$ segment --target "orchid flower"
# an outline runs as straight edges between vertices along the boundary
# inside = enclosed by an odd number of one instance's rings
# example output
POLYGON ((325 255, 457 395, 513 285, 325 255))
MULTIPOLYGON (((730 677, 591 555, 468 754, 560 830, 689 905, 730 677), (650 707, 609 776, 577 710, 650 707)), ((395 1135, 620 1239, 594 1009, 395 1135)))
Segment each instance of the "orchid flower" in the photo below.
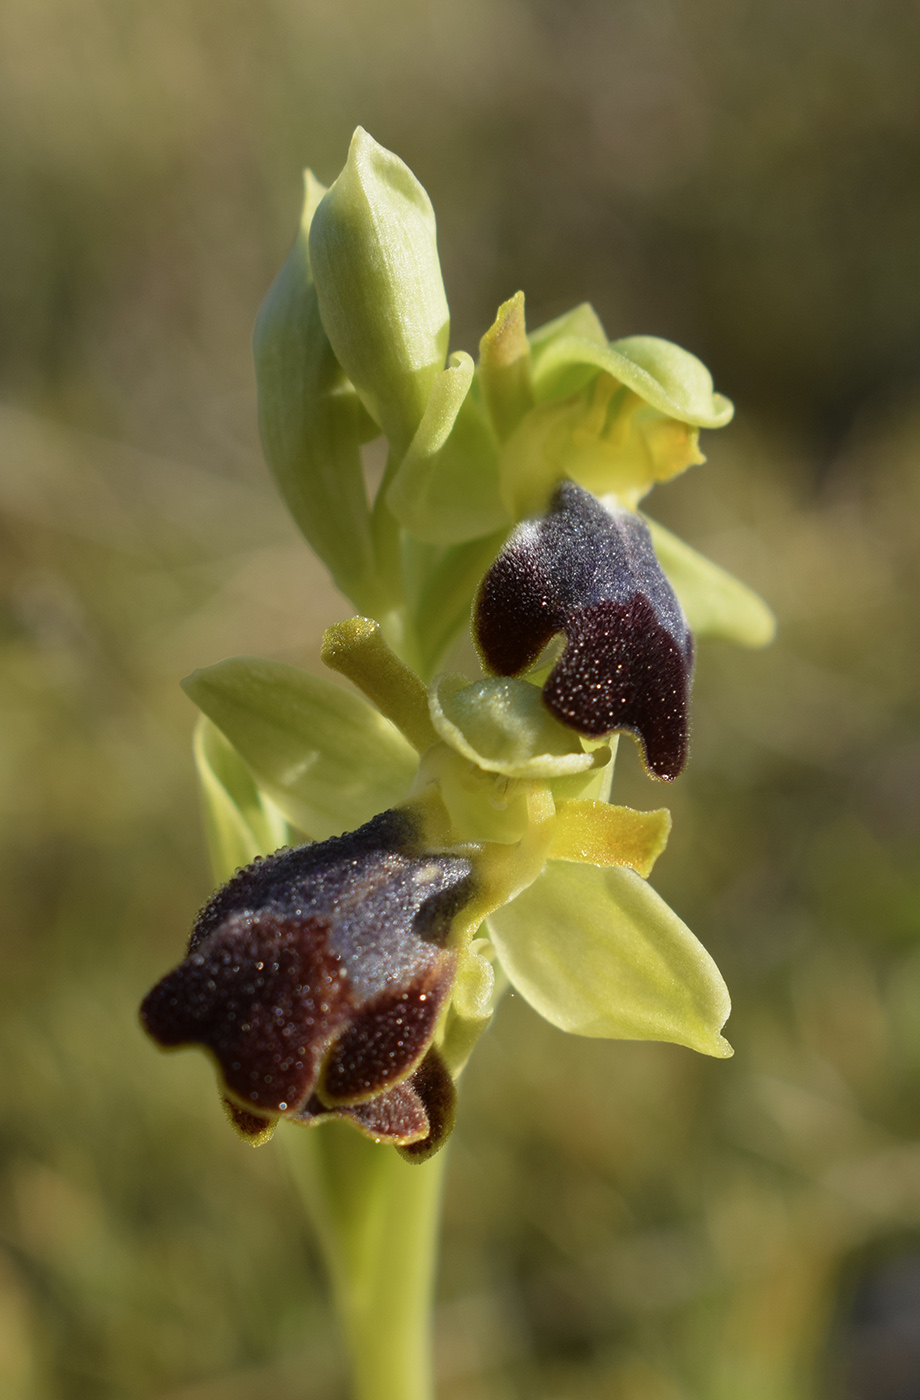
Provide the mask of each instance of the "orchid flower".
MULTIPOLYGON (((144 1000, 144 1025, 162 1045, 200 1044, 215 1056, 232 1119, 243 1136, 264 1141, 278 1117, 313 1125, 336 1113, 368 1135, 420 1155, 442 1144, 452 1117, 443 1066, 456 1075, 495 1007, 496 973, 560 1028, 587 1035, 671 1040, 717 1056, 731 1053, 719 1033, 730 1008, 722 978, 700 943, 645 882, 671 828, 668 811, 638 812, 606 801, 612 746, 588 743, 552 715, 537 686, 524 679, 438 677, 428 690, 387 646, 376 623, 359 617, 328 630, 323 657, 367 691, 377 708, 291 666, 240 658, 194 673, 185 687, 246 766, 260 793, 293 827, 319 832, 326 840, 281 850, 242 868, 206 905, 194 925, 186 960, 144 1000), (387 789, 361 781, 369 755, 378 745, 390 760, 387 789), (432 1137, 426 1098, 412 1079, 423 1064, 437 1101, 438 1134, 432 1137), (328 836, 358 819, 358 830, 328 836)), ((211 801, 242 827, 246 810, 211 773, 211 801)))

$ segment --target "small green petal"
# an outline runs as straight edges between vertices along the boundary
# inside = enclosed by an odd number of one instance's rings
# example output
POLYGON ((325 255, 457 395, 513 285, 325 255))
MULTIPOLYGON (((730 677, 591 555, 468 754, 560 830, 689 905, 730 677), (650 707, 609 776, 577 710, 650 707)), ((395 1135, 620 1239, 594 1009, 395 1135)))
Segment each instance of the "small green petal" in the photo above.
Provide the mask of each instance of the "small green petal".
POLYGON ((371 414, 400 454, 407 448, 420 423, 435 377, 444 366, 449 336, 449 314, 437 252, 435 216, 427 193, 407 166, 359 127, 354 134, 345 167, 317 209, 309 235, 310 256, 324 325, 337 358, 371 414))
POLYGON ((470 684, 465 677, 449 674, 436 680, 430 689, 430 714, 435 728, 445 743, 483 770, 515 778, 548 778, 584 773, 609 761, 609 749, 601 748, 586 754, 575 731, 559 723, 544 706, 540 690, 525 681, 507 678, 490 678, 470 684))
POLYGON ((562 396, 578 391, 591 377, 590 369, 605 371, 665 416, 696 427, 715 429, 729 423, 734 411, 730 400, 713 391, 712 378, 705 366, 695 356, 666 340, 645 336, 629 337, 604 346, 577 336, 559 337, 546 348, 534 365, 534 380, 538 400, 562 396))
POLYGON ((670 1041, 720 1058, 731 1054, 731 1048, 719 1033, 731 1009, 727 989, 712 959, 691 932, 646 882, 629 870, 552 862, 534 884, 488 918, 491 935, 501 962, 513 986, 546 1019, 563 1030, 585 1036, 670 1041))
POLYGON ((418 751, 424 751, 438 739, 429 715, 427 690, 415 673, 406 666, 387 644, 378 623, 372 619, 356 617, 327 628, 324 634, 321 656, 325 665, 346 676, 367 695, 379 711, 389 719, 418 751))
POLYGON ((321 321, 316 291, 311 274, 307 242, 308 228, 324 189, 307 170, 301 226, 294 245, 259 311, 254 336, 254 354, 259 397, 259 420, 266 459, 285 502, 311 546, 327 566, 337 587, 361 607, 372 608, 375 600, 373 550, 360 450, 361 442, 378 433, 335 358, 321 321))
POLYGON ((186 692, 237 749, 261 789, 266 792, 288 820, 317 840, 352 830, 406 798, 416 769, 418 757, 409 743, 371 705, 330 682, 282 663, 240 656, 197 671, 182 683, 186 692))
POLYGON ((494 323, 481 339, 478 371, 484 398, 495 431, 500 441, 505 440, 516 427, 526 412, 535 405, 531 375, 531 351, 526 333, 523 292, 519 292, 500 306, 494 323))
POLYGON ((469 393, 474 371, 472 358, 462 351, 451 356, 450 365, 436 377, 421 423, 387 491, 387 505, 406 530, 418 539, 435 544, 452 544, 480 537, 511 523, 501 500, 498 487, 498 458, 496 440, 475 397, 469 393))
POLYGON ((650 518, 645 517, 658 559, 677 596, 691 629, 695 635, 720 637, 746 647, 762 647, 773 641, 776 629, 775 617, 765 602, 752 590, 650 518))
POLYGON ((207 840, 215 882, 224 884, 238 869, 251 863, 257 856, 269 854, 288 843, 291 834, 281 812, 258 790, 248 769, 235 749, 211 721, 202 714, 195 728, 194 750, 203 802, 207 840))

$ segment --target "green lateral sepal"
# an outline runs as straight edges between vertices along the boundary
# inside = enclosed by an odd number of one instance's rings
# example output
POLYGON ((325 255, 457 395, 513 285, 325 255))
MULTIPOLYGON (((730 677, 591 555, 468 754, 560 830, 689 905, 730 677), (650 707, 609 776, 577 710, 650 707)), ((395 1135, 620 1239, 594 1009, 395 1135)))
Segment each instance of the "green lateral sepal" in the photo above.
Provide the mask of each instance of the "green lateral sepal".
POLYGON ((729 995, 715 963, 693 934, 645 881, 631 870, 550 861, 543 875, 508 904, 492 913, 488 921, 490 936, 512 985, 543 1017, 563 1030, 586 1036, 623 1039, 647 1039, 674 1042, 717 1057, 730 1056, 731 1048, 719 1033, 730 1011, 729 995))
POLYGON ((357 828, 374 816, 406 799, 417 767, 417 753, 395 727, 370 704, 327 680, 282 663, 241 656, 195 672, 182 683, 187 694, 226 736, 244 761, 259 787, 294 825, 318 841, 357 828))
POLYGON ((657 557, 677 596, 692 631, 699 637, 719 637, 743 646, 755 648, 769 644, 775 636, 776 620, 768 605, 751 589, 650 518, 644 517, 648 525, 657 557))

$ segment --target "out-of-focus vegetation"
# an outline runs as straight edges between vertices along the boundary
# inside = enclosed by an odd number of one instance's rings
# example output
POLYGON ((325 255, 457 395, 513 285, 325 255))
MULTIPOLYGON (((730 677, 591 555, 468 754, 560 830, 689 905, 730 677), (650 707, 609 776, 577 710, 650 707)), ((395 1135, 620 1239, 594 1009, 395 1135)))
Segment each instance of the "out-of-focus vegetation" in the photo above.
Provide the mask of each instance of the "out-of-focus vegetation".
MULTIPOLYGON (((702 354, 741 409, 737 424, 708 443, 711 461, 651 501, 664 520, 766 593, 781 619, 778 645, 759 655, 704 647, 699 663, 692 765, 672 792, 676 829, 655 883, 713 950, 735 995, 733 1062, 709 1062, 672 1047, 584 1043, 559 1035, 510 998, 470 1066, 450 1167, 438 1330, 443 1400, 912 1400, 920 1385, 920 740, 918 736, 920 248, 920 12, 905 0, 749 4, 742 0, 552 0, 226 1, 8 0, 0 9, 0 429, 3 919, 0 1254, 1 1400, 341 1400, 344 1380, 318 1268, 277 1143, 254 1152, 229 1133, 201 1056, 159 1057, 134 1017, 139 996, 176 958, 208 880, 188 747, 193 716, 176 683, 191 668, 245 650, 316 665, 321 628, 345 611, 269 490, 256 442, 249 337, 255 310, 295 228, 302 163, 331 178, 359 121, 411 164, 435 200, 457 345, 471 350, 499 301, 523 285, 533 325, 587 296, 614 334, 661 333, 702 354)), ((621 796, 647 807, 661 800, 625 754, 621 796)))

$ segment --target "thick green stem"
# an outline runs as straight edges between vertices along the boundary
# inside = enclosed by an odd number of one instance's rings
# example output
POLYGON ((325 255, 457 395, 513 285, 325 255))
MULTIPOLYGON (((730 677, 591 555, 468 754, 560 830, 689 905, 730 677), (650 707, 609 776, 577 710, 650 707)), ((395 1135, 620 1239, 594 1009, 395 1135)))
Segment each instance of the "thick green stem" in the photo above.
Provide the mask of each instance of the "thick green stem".
POLYGON ((282 1133, 294 1176, 320 1237, 332 1281, 338 1314, 349 1343, 353 1370, 354 1400, 433 1400, 430 1318, 444 1152, 421 1166, 406 1163, 393 1148, 372 1144, 347 1125, 333 1122, 311 1130, 293 1130, 282 1133))

